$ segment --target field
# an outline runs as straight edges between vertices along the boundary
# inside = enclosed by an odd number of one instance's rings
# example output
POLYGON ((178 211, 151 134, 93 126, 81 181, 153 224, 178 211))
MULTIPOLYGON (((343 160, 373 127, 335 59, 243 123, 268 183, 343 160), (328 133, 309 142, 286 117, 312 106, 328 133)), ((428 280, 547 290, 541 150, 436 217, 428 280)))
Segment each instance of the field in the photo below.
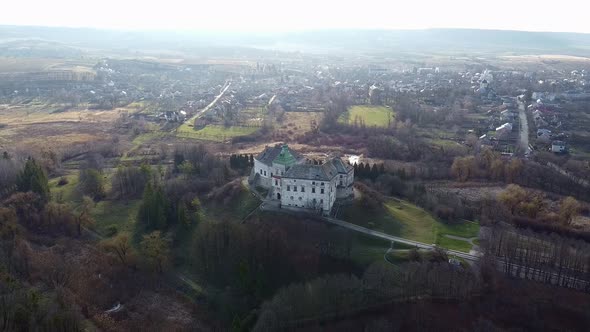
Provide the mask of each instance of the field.
POLYGON ((59 202, 78 202, 82 199, 76 188, 78 184, 78 171, 74 172, 71 172, 63 176, 67 181, 68 183, 64 185, 58 185, 58 183, 62 177, 54 178, 49 180, 49 186, 52 199, 59 202))
POLYGON ((349 124, 362 123, 369 127, 375 126, 378 127, 388 127, 390 122, 395 116, 395 114, 391 108, 383 106, 356 105, 349 108, 350 109, 340 117, 339 122, 349 124))
POLYGON ((260 128, 258 127, 230 126, 226 127, 221 125, 208 125, 201 129, 195 130, 185 122, 177 130, 177 136, 179 137, 196 139, 220 142, 224 142, 234 137, 245 136, 252 134, 260 128))
POLYGON ((402 201, 397 201, 392 199, 384 203, 382 208, 375 211, 368 211, 364 209, 356 204, 350 205, 342 210, 341 219, 372 229, 378 230, 388 234, 404 238, 429 244, 436 244, 445 248, 463 251, 467 252, 471 249, 471 245, 468 239, 478 237, 479 227, 477 223, 466 221, 460 221, 450 224, 446 224, 438 220, 428 212, 408 202, 402 201), (450 238, 446 236, 448 235, 465 239, 450 238))

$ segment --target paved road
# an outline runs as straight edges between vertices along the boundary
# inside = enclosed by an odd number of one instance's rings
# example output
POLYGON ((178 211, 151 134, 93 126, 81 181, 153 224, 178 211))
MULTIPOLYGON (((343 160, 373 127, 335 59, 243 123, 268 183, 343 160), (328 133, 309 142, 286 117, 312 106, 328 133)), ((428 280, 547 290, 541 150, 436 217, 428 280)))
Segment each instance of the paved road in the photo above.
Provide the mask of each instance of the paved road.
POLYGON ((519 146, 520 151, 527 155, 531 152, 529 146, 529 135, 528 120, 526 114, 525 102, 518 102, 519 108, 519 121, 520 125, 519 146))
MULTIPOLYGON (((424 243, 390 235, 341 220, 333 218, 317 216, 326 222, 371 236, 415 247, 421 249, 434 249, 437 245, 424 243)), ((444 248, 448 254, 470 261, 474 261, 478 260, 480 256, 444 248)), ((273 201, 265 200, 260 206, 260 210, 283 212, 287 212, 288 210, 280 208, 277 203, 273 201)))
MULTIPOLYGON (((381 238, 387 240, 412 246, 422 249, 434 249, 436 246, 433 244, 429 244, 406 239, 394 236, 389 235, 378 231, 373 230, 334 218, 323 217, 324 220, 330 223, 343 227, 375 237, 381 238)), ((448 254, 459 257, 463 259, 471 261, 475 261, 479 259, 479 255, 474 255, 455 250, 445 249, 448 254)))

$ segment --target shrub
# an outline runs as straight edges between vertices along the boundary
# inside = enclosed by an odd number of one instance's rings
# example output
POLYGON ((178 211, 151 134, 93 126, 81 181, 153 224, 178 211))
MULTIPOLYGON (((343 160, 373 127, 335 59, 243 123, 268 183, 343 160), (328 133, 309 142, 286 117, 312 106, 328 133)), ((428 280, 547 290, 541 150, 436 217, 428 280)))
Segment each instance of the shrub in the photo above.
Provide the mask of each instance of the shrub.
POLYGON ((106 234, 104 234, 108 237, 111 237, 117 234, 118 233, 118 229, 117 225, 109 225, 106 229, 106 234))
POLYGON ((58 182, 58 186, 63 186, 69 183, 69 180, 65 177, 61 177, 58 182))

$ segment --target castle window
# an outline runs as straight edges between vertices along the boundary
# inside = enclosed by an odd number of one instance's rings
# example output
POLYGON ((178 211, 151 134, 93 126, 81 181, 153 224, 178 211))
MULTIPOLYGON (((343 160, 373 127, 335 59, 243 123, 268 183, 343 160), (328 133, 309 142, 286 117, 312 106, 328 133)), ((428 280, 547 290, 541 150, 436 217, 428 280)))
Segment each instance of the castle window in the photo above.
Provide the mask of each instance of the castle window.
POLYGON ((320 199, 320 203, 323 204, 323 199, 320 199))
POLYGON ((343 181, 340 181, 340 186, 343 186, 343 181))
POLYGON ((275 185, 278 186, 278 180, 275 179, 275 185))
POLYGON ((340 175, 341 180, 343 177, 343 175, 340 175))
POLYGON ((292 196, 289 198, 292 200, 294 200, 294 197, 292 196))
POLYGON ((305 187, 303 186, 301 186, 301 192, 305 192, 305 187))
POLYGON ((267 174, 266 170, 265 172, 264 170, 264 176, 268 175, 267 174))
POLYGON ((321 194, 324 194, 324 189, 322 187, 321 192, 321 194))
POLYGON ((297 192, 297 186, 294 186, 294 190, 292 191, 297 192))
POLYGON ((260 170, 260 174, 262 175, 263 174, 263 170, 261 168, 260 170))
POLYGON ((287 191, 290 191, 290 186, 288 184, 287 189, 287 191))
POLYGON ((324 182, 321 182, 322 187, 324 184, 324 182))
POLYGON ((315 193, 315 187, 312 187, 312 193, 315 193))
POLYGON ((302 197, 299 197, 300 202, 302 199, 302 197))
POLYGON ((313 180, 312 185, 315 185, 315 181, 314 182, 313 180))

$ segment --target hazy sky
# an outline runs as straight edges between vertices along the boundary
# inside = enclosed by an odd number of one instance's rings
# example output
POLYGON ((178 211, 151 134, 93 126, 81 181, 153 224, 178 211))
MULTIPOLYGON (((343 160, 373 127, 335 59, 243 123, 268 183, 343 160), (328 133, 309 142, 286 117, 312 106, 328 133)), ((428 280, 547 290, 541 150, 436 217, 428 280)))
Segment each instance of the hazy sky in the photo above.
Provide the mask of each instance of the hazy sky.
POLYGON ((138 29, 184 29, 277 31, 330 28, 378 28, 407 29, 448 27, 455 28, 512 29, 517 30, 590 32, 590 20, 587 14, 590 7, 584 0, 416 0, 354 0, 327 1, 323 0, 162 0, 158 1, 144 0, 4 0, 0 12, 0 24, 15 25, 38 25, 138 29))

